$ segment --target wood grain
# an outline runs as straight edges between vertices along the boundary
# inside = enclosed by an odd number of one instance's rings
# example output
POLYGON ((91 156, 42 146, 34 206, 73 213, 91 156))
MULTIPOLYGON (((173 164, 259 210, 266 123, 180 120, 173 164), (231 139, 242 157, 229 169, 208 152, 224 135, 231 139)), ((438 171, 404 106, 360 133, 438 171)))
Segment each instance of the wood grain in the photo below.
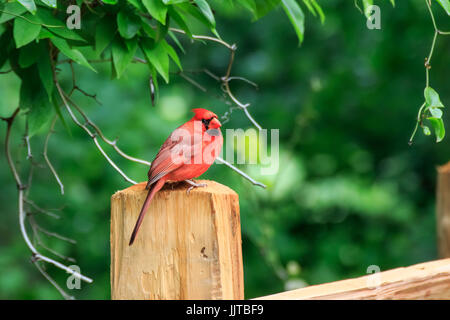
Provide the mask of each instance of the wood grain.
POLYGON ((445 165, 438 167, 437 192, 436 208, 437 222, 437 234, 438 250, 440 258, 446 258, 450 257, 450 162, 445 165))
POLYGON ((238 195, 231 189, 213 181, 198 180, 199 183, 207 183, 208 187, 194 188, 188 196, 186 192, 188 185, 184 183, 167 183, 155 196, 146 215, 135 242, 132 246, 127 246, 130 236, 147 192, 144 182, 115 193, 111 199, 111 291, 112 299, 243 299, 243 274, 240 221, 238 195))
POLYGON ((362 277, 307 287, 258 298, 256 299, 281 300, 319 299, 332 300, 355 299, 379 300, 384 299, 397 299, 401 300, 412 299, 450 299, 450 259, 444 259, 415 265, 409 267, 399 268, 362 277))

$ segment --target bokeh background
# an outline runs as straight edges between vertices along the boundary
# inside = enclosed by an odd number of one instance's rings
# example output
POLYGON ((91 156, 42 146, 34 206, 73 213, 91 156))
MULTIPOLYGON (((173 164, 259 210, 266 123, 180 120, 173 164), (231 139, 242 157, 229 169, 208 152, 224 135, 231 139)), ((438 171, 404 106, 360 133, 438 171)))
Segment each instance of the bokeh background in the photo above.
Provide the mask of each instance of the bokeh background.
MULTIPOLYGON (((254 186, 223 165, 215 165, 203 176, 234 188, 240 197, 246 299, 299 287, 364 275, 370 265, 377 265, 382 270, 409 265, 437 258, 435 216, 436 167, 450 160, 449 137, 439 144, 419 132, 412 147, 407 142, 414 126, 418 109, 422 103, 425 83, 424 59, 431 45, 433 29, 424 1, 398 1, 394 9, 387 0, 381 4, 382 30, 368 30, 364 17, 349 0, 332 0, 321 3, 327 17, 323 25, 306 10, 305 42, 299 48, 295 33, 282 10, 278 9, 254 23, 249 13, 223 8, 215 1, 217 28, 226 41, 239 45, 232 74, 242 76, 258 83, 258 91, 244 82, 232 82, 232 89, 242 101, 251 103, 250 111, 264 128, 280 130, 280 168, 274 175, 262 176, 258 166, 248 165, 240 168, 269 186, 266 190, 254 186)), ((42 214, 35 216, 41 226, 77 240, 76 246, 42 235, 47 246, 76 259, 81 271, 96 281, 70 293, 81 299, 110 299, 109 211, 111 194, 129 186, 107 163, 87 136, 66 117, 70 133, 59 122, 49 144, 49 156, 65 185, 65 196, 61 194, 42 157, 45 132, 31 139, 34 160, 42 165, 36 172, 30 196, 40 207, 61 209, 59 221, 42 214)), ((121 80, 111 80, 109 64, 97 64, 98 75, 76 65, 77 83, 87 92, 96 93, 101 105, 79 93, 74 94, 76 100, 109 137, 120 137, 119 144, 128 154, 151 160, 161 144, 173 129, 189 118, 191 107, 207 107, 222 116, 230 107, 217 97, 221 92, 218 84, 206 75, 197 73, 189 75, 209 90, 205 94, 174 73, 171 77, 171 84, 161 86, 161 96, 157 107, 151 107, 148 89, 148 72, 145 66, 134 63, 121 80)), ((30 262, 30 254, 21 237, 18 224, 16 187, 2 151, 0 158, 0 299, 57 299, 61 296, 39 273, 30 262)), ((180 57, 186 71, 206 68, 223 76, 228 62, 228 51, 218 45, 184 42, 186 53, 180 57)), ((439 36, 433 56, 430 83, 440 94, 444 105, 450 102, 450 90, 448 63, 449 39, 439 36)), ((19 80, 10 73, 0 76, 0 116, 9 116, 18 104, 19 80)), ((24 178, 29 167, 23 142, 24 116, 14 126, 12 154, 24 178)), ((145 181, 148 168, 119 157, 106 147, 123 170, 136 180, 145 181)), ((224 128, 251 128, 251 124, 241 111, 235 109, 224 128)), ((448 15, 434 2, 435 15, 441 30, 450 29, 448 15)), ((67 274, 48 265, 47 270, 64 288, 67 274)), ((67 66, 60 66, 63 85, 69 88, 71 79, 67 66)), ((0 142, 3 151, 6 125, 1 125, 0 142)), ((444 121, 450 124, 448 114, 444 110, 444 121)))

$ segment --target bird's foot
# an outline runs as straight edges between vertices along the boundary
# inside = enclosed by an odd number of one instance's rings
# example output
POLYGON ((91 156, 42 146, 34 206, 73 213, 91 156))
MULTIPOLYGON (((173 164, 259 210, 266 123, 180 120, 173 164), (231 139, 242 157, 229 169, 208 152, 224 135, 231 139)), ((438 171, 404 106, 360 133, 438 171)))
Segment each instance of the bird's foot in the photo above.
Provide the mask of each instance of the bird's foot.
POLYGON ((196 183, 195 181, 191 180, 186 180, 184 181, 191 185, 187 190, 187 195, 189 195, 191 190, 194 188, 199 187, 205 187, 208 185, 205 183, 196 183))

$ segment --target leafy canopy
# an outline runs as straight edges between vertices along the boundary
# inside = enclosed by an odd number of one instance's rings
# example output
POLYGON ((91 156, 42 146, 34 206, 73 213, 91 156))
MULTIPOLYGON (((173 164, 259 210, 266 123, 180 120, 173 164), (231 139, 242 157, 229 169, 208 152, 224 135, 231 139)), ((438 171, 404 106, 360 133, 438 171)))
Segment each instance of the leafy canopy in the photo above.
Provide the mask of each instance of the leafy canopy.
MULTIPOLYGON (((0 69, 7 65, 22 79, 20 94, 20 107, 27 116, 30 136, 38 132, 53 116, 54 106, 59 104, 55 101, 54 69, 58 62, 69 61, 79 64, 96 72, 91 60, 111 61, 113 77, 120 78, 133 60, 145 60, 158 98, 158 82, 160 78, 169 83, 171 60, 181 71, 182 67, 177 51, 185 52, 177 36, 193 38, 193 29, 201 24, 216 37, 221 38, 216 28, 215 12, 208 0, 77 0, 72 2, 57 0, 16 0, 4 2, 0 3, 0 69), (75 3, 79 6, 81 15, 81 29, 69 29, 67 22, 73 11, 67 10, 68 6, 75 3)), ((277 7, 282 7, 292 23, 300 43, 303 39, 304 27, 304 14, 296 0, 229 0, 219 5, 231 6, 234 10, 248 9, 256 21, 277 7)), ((303 1, 314 14, 318 13, 323 20, 322 10, 315 0, 303 1)))

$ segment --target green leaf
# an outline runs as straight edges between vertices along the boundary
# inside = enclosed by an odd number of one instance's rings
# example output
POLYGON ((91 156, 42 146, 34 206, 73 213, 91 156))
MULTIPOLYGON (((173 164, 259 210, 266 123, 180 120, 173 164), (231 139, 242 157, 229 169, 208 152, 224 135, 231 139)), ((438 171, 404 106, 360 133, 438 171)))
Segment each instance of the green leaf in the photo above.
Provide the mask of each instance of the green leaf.
POLYGON ((78 34, 78 31, 68 29, 65 23, 60 20, 52 14, 52 12, 48 9, 40 7, 36 14, 36 16, 41 23, 52 26, 53 27, 49 27, 43 26, 47 29, 53 33, 61 37, 66 39, 79 41, 86 42, 84 38, 78 34))
POLYGON ((50 104, 50 101, 41 83, 36 66, 34 66, 22 70, 21 77, 22 81, 20 91, 20 108, 23 110, 28 110, 27 117, 29 133, 30 138, 32 136, 42 129, 44 125, 48 124, 53 115, 53 110, 50 104))
POLYGON ((52 99, 53 88, 54 86, 53 77, 50 58, 48 51, 43 42, 40 46, 40 52, 39 58, 37 61, 37 66, 39 75, 43 85, 47 93, 50 100, 52 99))
POLYGON ((143 12, 145 11, 145 8, 141 2, 142 1, 136 0, 128 0, 129 4, 130 3, 136 8, 140 11, 143 12))
POLYGON ((252 13, 256 20, 256 6, 254 0, 237 0, 238 3, 242 6, 247 9, 252 13))
POLYGON ((259 19, 266 15, 268 12, 272 11, 275 7, 279 5, 280 1, 281 0, 255 0, 254 2, 255 8, 254 13, 255 11, 255 19, 259 19))
POLYGON ((116 33, 115 23, 114 19, 109 16, 105 16, 96 26, 95 39, 95 51, 97 55, 100 55, 104 50, 111 42, 113 40, 116 33))
POLYGON ((150 25, 149 24, 145 18, 141 18, 141 25, 145 33, 151 38, 155 39, 156 37, 156 30, 150 25))
POLYGON ((176 52, 172 46, 170 46, 165 40, 161 42, 163 43, 161 44, 165 47, 164 48, 173 61, 175 62, 181 71, 183 70, 178 56, 176 52))
POLYGON ((431 132, 428 126, 423 125, 422 127, 423 131, 424 134, 428 136, 431 135, 431 132))
POLYGON ((11 35, 13 33, 9 30, 5 31, 0 37, 0 49, 1 47, 0 54, 0 69, 5 64, 9 57, 9 53, 10 51, 14 46, 11 35))
POLYGON ((185 54, 185 50, 181 43, 179 41, 175 34, 171 31, 168 32, 169 35, 178 47, 183 53, 184 54, 185 54))
POLYGON ((41 0, 42 2, 48 6, 53 8, 57 8, 57 1, 55 0, 41 0))
POLYGON ((201 12, 209 22, 214 29, 216 25, 215 19, 210 7, 206 1, 204 0, 194 0, 195 3, 201 12))
MULTIPOLYGON (((37 21, 33 23, 21 18, 16 18, 14 21, 14 27, 13 31, 14 39, 16 44, 16 48, 21 47, 29 43, 37 38, 39 34, 42 27, 37 21)), ((33 17, 29 12, 24 17, 32 21, 33 17)))
POLYGON ((127 43, 125 43, 119 38, 121 37, 116 37, 112 44, 112 50, 113 64, 116 74, 117 78, 120 78, 123 73, 127 67, 133 59, 137 48, 137 39, 127 40, 127 43))
POLYGON ((134 37, 137 33, 141 27, 140 22, 140 18, 134 14, 130 13, 126 13, 122 11, 120 11, 117 16, 117 23, 119 32, 122 37, 126 39, 130 39, 134 37))
POLYGON ((181 29, 185 31, 188 36, 192 38, 192 34, 187 24, 186 18, 183 13, 182 13, 175 9, 171 6, 170 8, 169 6, 169 14, 172 19, 176 22, 181 29))
POLYGON ((219 38, 220 38, 219 34, 217 32, 215 26, 215 22, 213 25, 205 16, 196 6, 194 6, 190 3, 183 3, 176 6, 181 10, 187 13, 209 28, 212 32, 214 34, 219 38))
POLYGON ((303 2, 310 12, 315 16, 317 15, 317 14, 313 6, 312 5, 311 0, 303 0, 303 2))
POLYGON ((17 0, 18 4, 19 3, 29 11, 30 13, 35 14, 36 12, 36 5, 34 1, 35 0, 17 0))
POLYGON ((51 38, 51 42, 65 55, 69 58, 81 65, 82 65, 90 69, 95 72, 97 71, 91 66, 87 60, 79 50, 70 47, 66 40, 62 39, 63 38, 53 37, 55 38, 51 38))
POLYGON ((101 0, 102 2, 107 4, 114 5, 118 3, 118 0, 101 0))
POLYGON ((311 0, 311 2, 313 6, 318 14, 320 18, 321 23, 323 24, 325 21, 325 15, 322 9, 318 3, 317 4, 316 0, 311 0))
POLYGON ((39 41, 40 39, 44 39, 56 37, 56 35, 52 33, 45 28, 42 28, 38 37, 39 41))
POLYGON ((290 20, 296 32, 297 36, 299 40, 299 46, 303 40, 304 30, 304 15, 302 10, 298 4, 295 0, 282 0, 282 5, 284 10, 286 14, 290 20))
POLYGON ((438 142, 442 141, 445 136, 445 129, 443 121, 441 118, 428 117, 428 118, 426 119, 430 121, 431 125, 434 129, 436 137, 436 142, 438 142))
MULTIPOLYGON (((157 25, 155 39, 156 42, 158 42, 164 39, 166 36, 169 29, 169 23, 165 24, 165 25, 158 22, 157 25)), ((169 20, 169 17, 168 18, 169 20)))
POLYGON ((73 30, 67 29, 65 26, 61 28, 48 28, 48 30, 57 35, 60 37, 70 40, 72 40, 86 42, 86 40, 73 30))
POLYGON ((142 0, 143 3, 150 15, 164 25, 166 22, 167 6, 160 0, 142 0))
POLYGON ((436 107, 429 107, 428 109, 433 117, 437 118, 441 118, 443 114, 442 110, 436 107))
POLYGON ((4 7, 0 7, 1 11, 2 10, 7 12, 2 12, 0 16, 0 24, 1 24, 12 19, 16 18, 17 15, 21 15, 28 10, 17 2, 10 2, 12 3, 8 3, 4 4, 4 7))
POLYGON ((163 41, 156 43, 149 39, 145 39, 141 44, 142 49, 148 61, 152 64, 167 83, 169 82, 169 59, 168 54, 164 46, 163 41))
POLYGON ((448 0, 437 0, 444 9, 446 11, 447 15, 450 15, 450 1, 448 0))
POLYGON ((424 91, 425 100, 428 107, 434 107, 438 108, 440 107, 444 107, 444 106, 440 100, 438 93, 432 88, 430 87, 426 87, 424 91))
POLYGON ((373 0, 362 0, 364 11, 364 13, 367 19, 368 18, 370 17, 370 13, 368 9, 369 9, 369 7, 373 5, 373 0))
POLYGON ((21 68, 26 68, 30 66, 35 63, 38 59, 39 57, 37 53, 39 49, 38 44, 36 43, 31 43, 21 48, 19 52, 19 58, 18 62, 21 68))
POLYGON ((395 6, 395 0, 390 0, 391 3, 394 8, 395 6))

